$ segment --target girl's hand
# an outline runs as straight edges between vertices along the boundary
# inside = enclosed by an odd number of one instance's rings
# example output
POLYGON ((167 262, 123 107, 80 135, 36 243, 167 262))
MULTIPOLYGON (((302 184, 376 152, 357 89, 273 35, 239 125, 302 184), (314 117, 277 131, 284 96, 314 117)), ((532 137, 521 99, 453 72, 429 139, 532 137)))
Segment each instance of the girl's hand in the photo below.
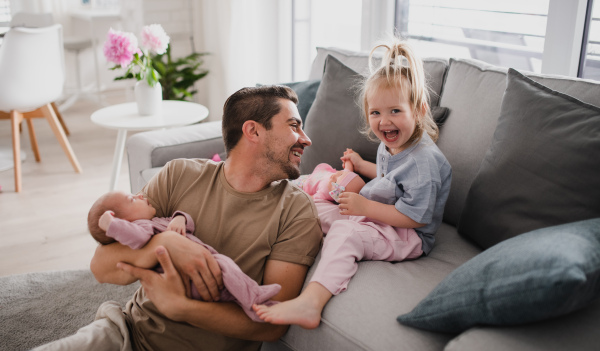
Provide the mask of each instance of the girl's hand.
POLYGON ((181 235, 185 235, 186 233, 186 221, 185 217, 181 215, 176 215, 171 221, 168 225, 167 227, 167 231, 173 231, 178 233, 181 235))
POLYGON ((339 204, 340 214, 345 215, 361 216, 365 216, 369 201, 368 199, 358 194, 349 192, 343 192, 339 198, 339 204))
POLYGON ((346 149, 346 150, 341 158, 343 162, 343 166, 344 170, 347 170, 353 172, 358 172, 358 169, 363 160, 362 157, 351 149, 346 149))
POLYGON ((114 219, 114 212, 112 211, 107 211, 102 214, 102 215, 99 219, 99 220, 98 224, 101 229, 106 232, 107 231, 110 224, 114 219))

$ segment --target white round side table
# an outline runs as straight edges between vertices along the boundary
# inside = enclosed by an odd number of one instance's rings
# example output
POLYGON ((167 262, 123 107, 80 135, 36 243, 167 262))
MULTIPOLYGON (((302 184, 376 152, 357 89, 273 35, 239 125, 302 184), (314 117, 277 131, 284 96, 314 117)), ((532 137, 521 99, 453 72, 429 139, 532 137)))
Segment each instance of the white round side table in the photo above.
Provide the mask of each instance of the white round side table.
POLYGON ((168 128, 188 125, 196 123, 205 119, 208 115, 208 109, 204 106, 200 104, 190 102, 169 100, 162 102, 162 110, 159 114, 148 116, 140 116, 137 111, 137 106, 135 102, 125 103, 106 107, 98 110, 91 114, 91 118, 92 122, 105 128, 118 130, 116 145, 114 153, 111 177, 109 189, 111 191, 116 188, 117 180, 120 170, 125 146, 126 137, 128 131, 135 131, 168 128))

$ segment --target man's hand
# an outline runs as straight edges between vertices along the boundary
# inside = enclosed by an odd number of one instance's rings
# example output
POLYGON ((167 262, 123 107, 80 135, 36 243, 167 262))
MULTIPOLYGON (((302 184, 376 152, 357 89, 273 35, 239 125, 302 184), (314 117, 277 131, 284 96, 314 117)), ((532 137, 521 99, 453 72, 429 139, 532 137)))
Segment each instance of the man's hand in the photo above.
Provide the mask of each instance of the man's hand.
POLYGON ((169 231, 173 231, 180 234, 185 236, 186 232, 186 220, 184 216, 182 215, 177 215, 172 219, 168 225, 166 230, 169 231))
POLYGON ((190 289, 190 280, 196 287, 203 300, 209 302, 218 301, 220 297, 220 290, 223 289, 223 284, 220 267, 211 253, 204 246, 195 244, 191 246, 188 239, 179 235, 169 236, 169 232, 158 235, 170 240, 165 241, 165 246, 168 250, 173 260, 174 265, 181 276, 186 290, 187 296, 191 296, 190 289))
POLYGON ((106 232, 107 231, 110 224, 114 219, 114 212, 112 211, 105 211, 99 219, 99 223, 98 224, 100 228, 101 229, 106 232))
POLYGON ((181 278, 174 266, 166 249, 160 245, 155 249, 156 256, 165 273, 160 274, 148 269, 139 268, 123 262, 118 262, 117 267, 133 276, 139 280, 144 288, 149 299, 154 303, 158 310, 168 318, 176 321, 180 321, 180 310, 183 305, 181 302, 185 302, 185 287, 181 278))
POLYGON ((343 192, 339 198, 339 204, 340 214, 345 215, 366 216, 368 204, 370 200, 358 194, 349 192, 343 192))

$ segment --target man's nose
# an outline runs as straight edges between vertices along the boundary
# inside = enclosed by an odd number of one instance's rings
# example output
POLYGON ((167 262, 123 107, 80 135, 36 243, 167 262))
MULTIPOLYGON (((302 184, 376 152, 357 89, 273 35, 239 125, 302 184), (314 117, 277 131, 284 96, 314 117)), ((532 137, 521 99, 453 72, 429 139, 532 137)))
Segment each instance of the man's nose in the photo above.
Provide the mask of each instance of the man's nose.
POLYGON ((300 132, 299 142, 303 145, 305 146, 309 146, 313 143, 312 142, 308 136, 305 133, 303 129, 301 129, 300 132))

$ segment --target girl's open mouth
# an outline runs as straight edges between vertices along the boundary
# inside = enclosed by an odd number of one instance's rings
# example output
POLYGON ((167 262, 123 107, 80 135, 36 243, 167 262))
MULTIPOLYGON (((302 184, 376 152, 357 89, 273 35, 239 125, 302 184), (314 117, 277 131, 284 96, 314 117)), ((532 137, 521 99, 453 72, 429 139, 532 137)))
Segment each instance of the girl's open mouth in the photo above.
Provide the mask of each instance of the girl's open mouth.
POLYGON ((398 138, 399 132, 398 130, 394 130, 390 131, 382 131, 385 139, 387 140, 385 141, 391 142, 395 141, 398 138))

